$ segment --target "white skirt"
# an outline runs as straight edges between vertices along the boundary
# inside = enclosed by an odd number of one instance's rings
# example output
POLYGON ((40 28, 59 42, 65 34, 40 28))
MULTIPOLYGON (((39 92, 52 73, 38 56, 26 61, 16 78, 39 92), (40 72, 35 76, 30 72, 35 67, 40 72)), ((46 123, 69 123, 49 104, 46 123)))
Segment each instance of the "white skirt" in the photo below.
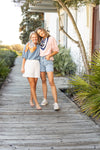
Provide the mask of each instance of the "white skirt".
POLYGON ((23 77, 29 77, 36 78, 40 78, 40 64, 38 60, 26 60, 25 65, 25 73, 24 71, 23 77))

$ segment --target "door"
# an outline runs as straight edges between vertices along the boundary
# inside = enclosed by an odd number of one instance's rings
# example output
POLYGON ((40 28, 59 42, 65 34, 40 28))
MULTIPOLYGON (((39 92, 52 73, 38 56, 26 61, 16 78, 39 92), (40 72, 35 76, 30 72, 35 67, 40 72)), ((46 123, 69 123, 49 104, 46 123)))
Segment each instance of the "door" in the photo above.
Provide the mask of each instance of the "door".
POLYGON ((93 26, 92 39, 92 54, 93 54, 95 50, 100 50, 100 9, 99 11, 100 7, 99 5, 94 8, 93 9, 93 26))

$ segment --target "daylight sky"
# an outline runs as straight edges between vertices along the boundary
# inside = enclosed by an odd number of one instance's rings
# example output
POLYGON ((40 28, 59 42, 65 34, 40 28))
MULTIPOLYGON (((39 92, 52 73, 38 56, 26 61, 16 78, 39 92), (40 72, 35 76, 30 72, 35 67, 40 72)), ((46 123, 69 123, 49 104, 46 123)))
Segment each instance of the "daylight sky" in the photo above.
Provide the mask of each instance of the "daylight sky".
POLYGON ((19 25, 22 19, 21 16, 21 11, 20 7, 17 6, 16 8, 15 4, 11 1, 13 0, 0 0, 0 40, 4 41, 3 42, 3 44, 10 44, 8 45, 15 44, 21 44, 21 42, 19 38, 19 25))

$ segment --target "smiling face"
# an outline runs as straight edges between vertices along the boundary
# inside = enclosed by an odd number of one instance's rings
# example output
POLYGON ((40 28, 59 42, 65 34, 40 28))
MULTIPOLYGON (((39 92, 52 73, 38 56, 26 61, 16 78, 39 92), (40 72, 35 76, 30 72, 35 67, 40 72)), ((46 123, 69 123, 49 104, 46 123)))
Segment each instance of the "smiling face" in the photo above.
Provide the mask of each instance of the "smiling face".
POLYGON ((34 44, 37 44, 38 42, 38 35, 35 33, 34 32, 31 36, 31 39, 34 44))
POLYGON ((43 30, 39 29, 38 28, 37 32, 40 37, 45 38, 46 36, 46 34, 43 30))

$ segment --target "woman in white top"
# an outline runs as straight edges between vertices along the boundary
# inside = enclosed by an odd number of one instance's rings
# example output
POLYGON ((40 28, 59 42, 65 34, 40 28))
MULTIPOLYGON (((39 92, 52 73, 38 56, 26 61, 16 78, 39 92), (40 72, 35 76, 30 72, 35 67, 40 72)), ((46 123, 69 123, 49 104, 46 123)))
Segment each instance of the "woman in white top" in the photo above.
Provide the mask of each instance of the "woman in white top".
POLYGON ((21 71, 23 73, 23 77, 27 77, 28 80, 30 85, 31 96, 30 100, 30 104, 33 108, 34 105, 33 100, 34 98, 35 104, 37 109, 40 110, 41 108, 37 100, 36 91, 36 87, 37 81, 40 76, 40 65, 39 61, 40 47, 37 43, 38 43, 38 35, 34 32, 33 31, 30 35, 30 42, 27 43, 23 50, 22 59, 23 57, 21 71))

